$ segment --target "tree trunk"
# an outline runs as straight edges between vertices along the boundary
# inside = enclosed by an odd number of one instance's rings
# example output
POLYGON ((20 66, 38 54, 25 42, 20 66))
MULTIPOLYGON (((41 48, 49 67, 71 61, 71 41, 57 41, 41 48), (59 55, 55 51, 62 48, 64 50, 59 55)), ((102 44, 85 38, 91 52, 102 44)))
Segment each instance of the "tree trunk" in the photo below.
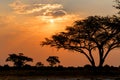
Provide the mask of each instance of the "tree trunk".
POLYGON ((96 67, 95 64, 95 62, 93 60, 91 63, 92 67, 96 67))
POLYGON ((103 67, 104 60, 103 57, 104 50, 103 49, 100 45, 98 48, 99 52, 99 61, 100 59, 98 67, 103 67))
POLYGON ((104 61, 104 59, 100 59, 100 62, 98 67, 103 67, 104 61))

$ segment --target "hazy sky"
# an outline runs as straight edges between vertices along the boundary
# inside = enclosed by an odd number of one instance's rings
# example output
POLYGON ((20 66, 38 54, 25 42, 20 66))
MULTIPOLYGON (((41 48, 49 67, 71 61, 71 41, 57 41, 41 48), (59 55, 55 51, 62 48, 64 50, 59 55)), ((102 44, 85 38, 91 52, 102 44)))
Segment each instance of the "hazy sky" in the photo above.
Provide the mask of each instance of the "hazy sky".
MULTIPOLYGON (((48 47, 41 47, 39 42, 43 41, 45 37, 50 37, 51 35, 64 30, 66 26, 72 25, 75 20, 83 19, 87 17, 87 16, 98 15, 104 16, 113 15, 117 13, 116 9, 112 6, 116 4, 115 3, 114 0, 0 0, 0 65, 8 64, 4 62, 6 61, 5 60, 8 56, 8 54, 13 53, 20 53, 20 52, 24 53, 24 55, 31 57, 34 59, 34 63, 31 65, 35 65, 36 62, 40 61, 47 65, 46 59, 50 56, 54 55, 59 56, 61 63, 61 65, 68 66, 82 66, 86 64, 88 64, 88 62, 84 55, 77 53, 64 50, 61 50, 57 51, 56 49, 48 47), (75 62, 77 61, 78 63, 75 62)), ((118 50, 116 50, 112 52, 111 53, 107 59, 105 64, 108 64, 116 66, 120 65, 120 54, 118 54, 118 50), (111 54, 114 53, 116 54, 111 54)))

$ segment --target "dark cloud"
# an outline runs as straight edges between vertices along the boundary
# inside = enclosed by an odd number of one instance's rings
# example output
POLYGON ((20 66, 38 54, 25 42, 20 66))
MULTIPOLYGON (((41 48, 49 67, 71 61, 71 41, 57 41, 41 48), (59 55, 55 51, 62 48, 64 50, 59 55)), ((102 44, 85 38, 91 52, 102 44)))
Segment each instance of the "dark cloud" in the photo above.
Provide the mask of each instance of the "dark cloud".
POLYGON ((57 10, 44 14, 47 16, 59 17, 63 16, 67 14, 64 10, 57 10))

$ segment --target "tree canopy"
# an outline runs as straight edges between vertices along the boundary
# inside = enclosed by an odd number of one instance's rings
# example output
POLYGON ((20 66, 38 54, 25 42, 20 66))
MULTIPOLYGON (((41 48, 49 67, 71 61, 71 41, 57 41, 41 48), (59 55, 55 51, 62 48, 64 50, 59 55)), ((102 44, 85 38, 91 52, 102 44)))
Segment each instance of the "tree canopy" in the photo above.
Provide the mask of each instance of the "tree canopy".
POLYGON ((106 58, 110 52, 111 51, 116 48, 119 48, 120 46, 120 18, 116 16, 108 17, 110 16, 105 17, 97 16, 89 16, 89 17, 83 20, 81 20, 75 21, 74 25, 70 26, 66 28, 66 31, 58 33, 54 35, 50 38, 45 38, 45 41, 42 42, 42 45, 49 45, 58 49, 63 48, 69 50, 75 51, 81 53, 86 56, 87 60, 88 59, 92 66, 96 66, 96 63, 95 59, 93 55, 94 51, 98 51, 95 53, 99 55, 99 64, 97 66, 102 67, 106 58))
POLYGON ((23 53, 16 54, 12 53, 14 54, 9 54, 9 56, 6 60, 6 61, 10 61, 13 62, 15 67, 23 67, 24 66, 26 62, 32 62, 33 60, 33 59, 23 55, 23 53))
POLYGON ((60 63, 59 58, 58 56, 49 56, 46 61, 48 61, 50 66, 52 67, 58 63, 60 63))
POLYGON ((45 65, 41 62, 37 62, 36 65, 36 67, 43 67, 45 65))

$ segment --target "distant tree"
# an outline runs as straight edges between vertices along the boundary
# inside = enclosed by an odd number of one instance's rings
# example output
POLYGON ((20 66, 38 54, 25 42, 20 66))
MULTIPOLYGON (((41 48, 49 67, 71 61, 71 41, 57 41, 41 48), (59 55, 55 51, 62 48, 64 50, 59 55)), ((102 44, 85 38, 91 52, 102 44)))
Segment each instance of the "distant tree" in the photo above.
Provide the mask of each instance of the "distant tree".
POLYGON ((60 63, 59 58, 58 56, 49 56, 46 61, 48 62, 51 67, 52 67, 58 63, 60 63))
POLYGON ((50 38, 46 38, 45 41, 43 41, 41 45, 49 45, 58 49, 64 48, 65 49, 75 51, 83 54, 89 60, 90 64, 94 67, 96 66, 96 61, 93 55, 93 53, 98 54, 99 58, 99 62, 98 67, 103 67, 103 65, 105 61, 106 58, 110 52, 111 51, 116 48, 119 48, 120 46, 120 18, 116 16, 108 17, 93 16, 89 16, 89 17, 83 20, 81 20, 75 21, 74 25, 71 26, 66 28, 66 31, 58 33, 54 35, 50 38))
POLYGON ((91 65, 87 64, 83 66, 85 67, 83 68, 91 68, 91 65))
POLYGON ((6 60, 6 62, 9 61, 13 62, 15 67, 23 67, 24 66, 26 62, 32 62, 34 60, 31 58, 27 57, 23 55, 23 53, 16 54, 12 53, 14 54, 9 54, 9 56, 6 60))
POLYGON ((108 68, 109 70, 110 66, 111 65, 106 64, 105 66, 104 64, 104 68, 108 68))
POLYGON ((6 63, 3 67, 7 69, 11 67, 7 64, 6 63))
POLYGON ((23 67, 27 69, 31 68, 32 66, 28 64, 25 64, 23 67))
POLYGON ((45 65, 41 62, 37 62, 36 65, 36 67, 43 67, 45 65))

